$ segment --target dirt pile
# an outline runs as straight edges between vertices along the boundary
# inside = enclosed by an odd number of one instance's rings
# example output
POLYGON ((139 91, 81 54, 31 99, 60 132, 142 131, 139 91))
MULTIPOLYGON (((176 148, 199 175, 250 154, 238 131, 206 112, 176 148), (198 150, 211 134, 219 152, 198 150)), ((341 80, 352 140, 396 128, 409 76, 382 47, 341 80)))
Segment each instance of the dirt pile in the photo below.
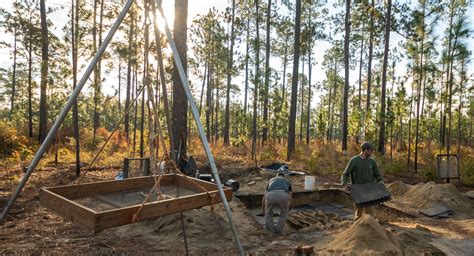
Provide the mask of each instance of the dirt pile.
MULTIPOLYGON (((142 221, 137 223, 116 228, 112 233, 121 238, 133 237, 153 241, 158 244, 160 244, 165 248, 176 248, 177 252, 184 250, 183 230, 181 225, 180 214, 174 214, 155 219, 142 221)), ((226 223, 219 217, 212 213, 207 209, 199 209, 186 212, 184 215, 184 225, 189 247, 197 250, 202 241, 213 241, 216 243, 209 243, 210 250, 217 250, 217 246, 232 240, 232 234, 230 229, 226 223)))
MULTIPOLYGON (((216 205, 214 211, 209 207, 187 211, 184 213, 184 223, 188 246, 189 250, 198 254, 206 254, 212 252, 222 252, 225 254, 233 254, 238 252, 235 245, 232 231, 226 217, 225 211, 222 205, 216 205)), ((184 254, 185 250, 183 230, 181 224, 180 214, 175 214, 153 219, 145 220, 129 225, 123 226, 110 230, 110 233, 119 238, 125 238, 134 237, 141 240, 154 241, 152 242, 160 246, 161 252, 165 253, 169 252, 173 254, 184 254)), ((230 202, 234 222, 237 227, 242 244, 248 244, 262 234, 262 230, 255 227, 258 227, 252 217, 247 215, 243 210, 245 207, 238 200, 230 202)))
POLYGON ((372 255, 376 254, 387 255, 401 255, 403 254, 398 240, 389 232, 374 218, 370 214, 365 214, 350 227, 350 228, 336 236, 333 241, 329 243, 325 249, 324 253, 332 254, 357 255, 372 255))
POLYGON ((410 186, 400 181, 394 181, 394 182, 387 185, 387 189, 390 191, 392 198, 395 197, 400 197, 404 195, 408 190, 410 186))
POLYGON ((459 192, 453 184, 437 184, 433 182, 424 183, 420 183, 416 185, 408 185, 398 181, 388 184, 387 188, 391 191, 393 201, 402 205, 418 209, 429 208, 435 203, 444 205, 462 214, 473 215, 472 204, 469 200, 459 192))
POLYGON ((343 227, 349 226, 352 221, 345 220, 336 214, 334 213, 325 213, 321 211, 317 210, 305 210, 290 214, 286 222, 293 228, 297 229, 308 228, 320 230, 324 230, 337 229, 343 227))

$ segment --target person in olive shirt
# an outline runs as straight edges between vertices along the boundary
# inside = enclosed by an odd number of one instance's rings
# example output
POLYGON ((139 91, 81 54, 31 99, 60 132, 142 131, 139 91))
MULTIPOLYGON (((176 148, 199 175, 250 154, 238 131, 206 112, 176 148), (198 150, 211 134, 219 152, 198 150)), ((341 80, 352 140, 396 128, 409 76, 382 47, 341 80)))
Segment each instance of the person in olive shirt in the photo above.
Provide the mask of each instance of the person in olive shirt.
POLYGON ((262 210, 265 214, 265 225, 266 229, 276 235, 281 235, 283 229, 287 218, 292 199, 292 186, 290 181, 285 178, 284 172, 278 172, 276 176, 270 180, 267 186, 265 194, 262 201, 262 210), (275 227, 273 217, 273 208, 280 208, 280 214, 278 222, 275 227))
MULTIPOLYGON (((341 177, 341 183, 349 189, 350 188, 349 181, 349 177, 352 184, 357 184, 372 183, 376 182, 383 183, 383 180, 376 163, 374 159, 370 157, 374 150, 374 146, 368 142, 364 142, 361 146, 361 153, 350 160, 346 168, 341 177)), ((367 209, 363 207, 357 207, 354 203, 355 213, 355 220, 361 217, 363 213, 365 213, 367 209)))

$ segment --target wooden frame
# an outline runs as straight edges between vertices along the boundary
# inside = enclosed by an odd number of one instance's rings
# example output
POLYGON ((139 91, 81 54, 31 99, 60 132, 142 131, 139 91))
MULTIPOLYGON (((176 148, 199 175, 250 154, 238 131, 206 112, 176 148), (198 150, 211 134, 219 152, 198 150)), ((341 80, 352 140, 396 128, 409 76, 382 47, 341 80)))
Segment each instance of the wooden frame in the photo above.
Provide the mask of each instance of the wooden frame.
POLYGON ((437 154, 437 168, 438 182, 441 182, 442 179, 446 179, 449 184, 450 180, 451 179, 458 179, 461 183, 460 174, 458 156, 457 154, 437 154), (446 170, 442 170, 441 165, 442 162, 446 162, 446 170), (452 161, 456 164, 454 164, 454 169, 449 168, 451 167, 450 162, 452 161))
POLYGON ((123 176, 123 178, 128 178, 130 170, 130 162, 133 161, 140 161, 142 165, 142 170, 143 176, 149 176, 150 174, 150 158, 124 158, 122 170, 123 176))
MULTIPOLYGON (((140 207, 141 203, 136 205, 125 207, 116 208, 111 210, 97 211, 75 202, 74 200, 97 196, 101 194, 122 192, 135 189, 149 189, 155 184, 155 177, 140 177, 114 181, 108 181, 44 188, 40 192, 40 201, 42 205, 54 211, 66 219, 95 232, 115 227, 132 223, 132 217, 140 207)), ((218 189, 216 184, 189 177, 176 174, 165 174, 161 180, 160 185, 175 185, 177 189, 181 188, 194 191, 195 194, 146 203, 141 210, 139 216, 139 220, 147 219, 198 208, 209 205, 221 202, 218 189), (195 183, 207 190, 208 192, 201 190, 195 183)), ((227 200, 231 201, 233 196, 232 189, 225 187, 224 192, 227 200)), ((118 207, 112 204, 113 207, 118 207)))

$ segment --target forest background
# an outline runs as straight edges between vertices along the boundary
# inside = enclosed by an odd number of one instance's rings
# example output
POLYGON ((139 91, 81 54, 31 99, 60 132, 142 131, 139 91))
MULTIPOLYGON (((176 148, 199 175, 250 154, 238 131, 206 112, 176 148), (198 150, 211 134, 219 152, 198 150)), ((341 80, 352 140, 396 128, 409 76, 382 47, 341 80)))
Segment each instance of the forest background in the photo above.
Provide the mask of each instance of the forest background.
MULTIPOLYGON (((436 155, 440 153, 458 154, 463 184, 474 185, 473 119, 474 115, 474 72, 471 53, 474 46, 472 15, 474 11, 472 2, 459 0, 441 1, 377 1, 373 0, 351 1, 190 1, 176 0, 176 8, 168 1, 164 1, 165 14, 174 31, 178 48, 187 53, 180 57, 185 61, 191 87, 206 133, 217 159, 233 158, 247 164, 275 161, 288 161, 295 167, 312 173, 337 176, 362 141, 370 141, 378 148, 377 159, 385 173, 401 176, 416 175, 425 180, 436 179, 436 155)), ((117 125, 119 131, 114 133, 104 155, 98 160, 102 164, 119 164, 124 156, 147 156, 150 151, 160 157, 156 139, 149 139, 158 123, 148 102, 156 104, 161 125, 167 124, 166 111, 174 122, 170 131, 163 127, 167 143, 174 146, 176 153, 203 156, 197 130, 182 94, 178 93, 180 84, 174 70, 171 51, 165 40, 162 20, 141 1, 137 1, 121 26, 116 37, 95 69, 77 103, 66 119, 46 157, 63 163, 89 163, 117 125), (156 16, 161 40, 155 40, 152 20, 156 16), (166 110, 163 83, 170 103, 166 110), (151 96, 141 88, 152 84, 151 96), (163 59, 164 73, 160 72, 159 58, 163 59)), ((50 1, 17 0, 0 3, 1 48, 0 85, 0 155, 3 165, 28 163, 54 121, 90 59, 96 51, 124 4, 122 0, 50 1)), ((83 165, 76 164, 76 172, 83 165)))

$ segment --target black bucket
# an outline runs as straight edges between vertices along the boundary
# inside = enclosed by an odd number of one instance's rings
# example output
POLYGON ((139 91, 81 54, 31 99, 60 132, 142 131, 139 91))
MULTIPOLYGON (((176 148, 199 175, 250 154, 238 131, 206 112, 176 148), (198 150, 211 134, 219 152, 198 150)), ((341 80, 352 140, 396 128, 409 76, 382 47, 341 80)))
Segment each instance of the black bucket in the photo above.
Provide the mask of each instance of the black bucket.
POLYGON ((240 184, 236 181, 232 179, 227 180, 224 184, 226 186, 231 187, 234 192, 238 190, 240 188, 240 184))

